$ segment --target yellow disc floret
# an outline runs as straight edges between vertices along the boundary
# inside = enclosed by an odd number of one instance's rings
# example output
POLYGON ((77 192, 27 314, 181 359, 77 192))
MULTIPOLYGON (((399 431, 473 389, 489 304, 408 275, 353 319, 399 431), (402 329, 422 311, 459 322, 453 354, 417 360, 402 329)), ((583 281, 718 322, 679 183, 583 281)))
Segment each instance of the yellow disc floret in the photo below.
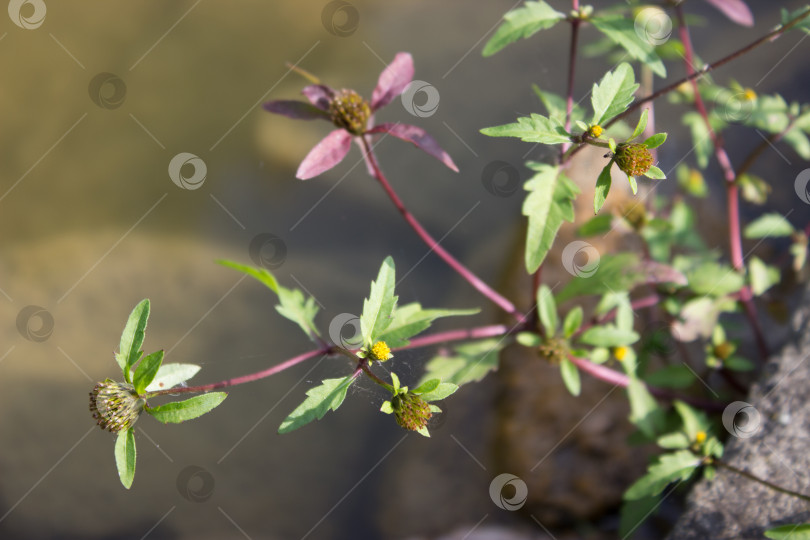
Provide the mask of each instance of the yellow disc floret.
POLYGON ((757 98, 757 94, 754 90, 750 88, 746 88, 744 91, 743 95, 746 101, 753 101, 757 98))
POLYGON ((372 359, 380 361, 385 361, 391 358, 391 351, 387 344, 383 341, 378 341, 371 347, 370 356, 372 359))
POLYGON ((705 431, 701 430, 696 433, 695 438, 695 439, 698 444, 702 444, 706 441, 707 437, 707 435, 705 431))
POLYGON ((595 138, 599 138, 603 132, 603 128, 600 125, 596 124, 597 125, 593 125, 589 128, 588 133, 591 137, 595 138))
POLYGON ((628 348, 624 346, 619 346, 614 349, 614 355, 617 360, 621 362, 625 360, 627 358, 628 352, 628 348))

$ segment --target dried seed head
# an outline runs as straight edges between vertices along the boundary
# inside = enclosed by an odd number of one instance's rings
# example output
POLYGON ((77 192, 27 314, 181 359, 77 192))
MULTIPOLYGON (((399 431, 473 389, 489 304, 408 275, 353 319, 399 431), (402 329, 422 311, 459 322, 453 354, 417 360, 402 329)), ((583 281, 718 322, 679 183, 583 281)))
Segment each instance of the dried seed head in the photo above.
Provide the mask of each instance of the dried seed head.
POLYGON ((101 428, 114 433, 131 428, 145 407, 145 401, 136 394, 133 386, 107 379, 103 382, 97 383, 90 394, 90 403, 89 408, 93 417, 101 428))
POLYGON ((429 419, 433 416, 429 404, 417 395, 410 392, 397 395, 391 401, 392 406, 397 423, 402 427, 412 431, 418 431, 426 427, 429 419))
POLYGON ((369 104, 358 94, 352 90, 343 89, 335 93, 329 104, 329 114, 334 125, 338 127, 346 130, 355 135, 361 135, 365 132, 368 120, 371 115, 371 110, 369 104))
POLYGON ((636 143, 624 143, 617 146, 615 160, 621 170, 629 176, 637 177, 645 174, 653 164, 653 157, 650 151, 644 144, 636 143))

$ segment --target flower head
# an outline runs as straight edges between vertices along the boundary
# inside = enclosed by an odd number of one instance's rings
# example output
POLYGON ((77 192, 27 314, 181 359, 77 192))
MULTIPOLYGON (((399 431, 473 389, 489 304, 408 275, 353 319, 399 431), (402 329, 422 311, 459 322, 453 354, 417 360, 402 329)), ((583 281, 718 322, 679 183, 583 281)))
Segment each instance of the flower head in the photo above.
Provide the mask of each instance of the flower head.
POLYGON ((629 176, 635 177, 643 175, 648 172, 653 163, 653 156, 649 149, 645 144, 639 143, 631 143, 627 144, 621 144, 617 146, 615 160, 621 170, 629 176))
POLYGON ((264 107, 267 111, 296 119, 323 119, 331 122, 338 128, 330 133, 313 148, 301 163, 296 174, 299 179, 308 179, 319 175, 340 163, 348 153, 353 139, 360 138, 368 143, 370 136, 385 133, 411 143, 439 160, 452 170, 458 172, 458 168, 449 156, 430 135, 418 127, 400 123, 386 123, 374 125, 373 116, 376 111, 388 104, 403 92, 412 81, 414 72, 413 61, 410 54, 402 52, 397 54, 392 62, 381 73, 369 103, 356 92, 348 89, 336 90, 324 85, 316 84, 305 87, 301 92, 310 103, 288 100, 278 100, 265 103, 264 107))
POLYGON ((113 432, 118 432, 131 428, 140 414, 144 410, 145 400, 137 395, 132 385, 116 382, 107 378, 104 382, 97 383, 90 394, 90 401, 89 408, 93 417, 101 428, 113 432))
POLYGON ((386 342, 382 341, 377 341, 371 348, 369 358, 375 360, 382 362, 388 360, 392 357, 391 351, 386 342))
POLYGON ((400 426, 409 430, 418 432, 426 427, 428 422, 432 416, 430 405, 418 395, 412 392, 405 392, 394 396, 391 401, 391 405, 397 422, 400 426))

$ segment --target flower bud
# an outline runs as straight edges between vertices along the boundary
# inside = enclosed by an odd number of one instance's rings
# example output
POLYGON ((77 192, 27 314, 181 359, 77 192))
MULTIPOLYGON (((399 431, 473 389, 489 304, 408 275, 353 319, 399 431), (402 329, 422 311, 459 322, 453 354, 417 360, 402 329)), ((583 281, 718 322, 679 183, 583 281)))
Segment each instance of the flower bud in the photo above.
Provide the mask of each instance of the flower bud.
POLYGON ((650 151, 644 144, 638 143, 625 143, 617 145, 615 160, 621 170, 629 176, 637 177, 645 174, 653 164, 653 157, 650 151))
POLYGON ((90 394, 90 402, 89 409, 100 427, 114 433, 128 429, 133 425, 144 408, 146 402, 136 394, 132 385, 120 383, 107 379, 103 382, 97 383, 90 394))
POLYGON ((352 90, 343 89, 335 93, 329 104, 329 111, 330 117, 334 125, 347 131, 355 135, 361 135, 365 132, 371 112, 369 104, 358 94, 352 90))

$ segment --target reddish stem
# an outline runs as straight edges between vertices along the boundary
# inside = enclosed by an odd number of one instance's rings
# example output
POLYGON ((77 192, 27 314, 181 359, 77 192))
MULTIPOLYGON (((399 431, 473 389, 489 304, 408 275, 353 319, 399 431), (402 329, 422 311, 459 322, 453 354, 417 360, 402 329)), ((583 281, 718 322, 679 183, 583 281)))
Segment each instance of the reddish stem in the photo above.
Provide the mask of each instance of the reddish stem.
POLYGON ((461 276, 483 295, 519 321, 523 320, 523 316, 510 301, 493 289, 456 259, 439 244, 407 209, 382 172, 373 153, 365 137, 361 137, 365 158, 369 164, 376 178, 397 209, 409 225, 428 246, 433 251, 461 276))

